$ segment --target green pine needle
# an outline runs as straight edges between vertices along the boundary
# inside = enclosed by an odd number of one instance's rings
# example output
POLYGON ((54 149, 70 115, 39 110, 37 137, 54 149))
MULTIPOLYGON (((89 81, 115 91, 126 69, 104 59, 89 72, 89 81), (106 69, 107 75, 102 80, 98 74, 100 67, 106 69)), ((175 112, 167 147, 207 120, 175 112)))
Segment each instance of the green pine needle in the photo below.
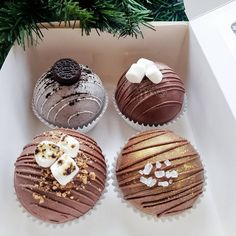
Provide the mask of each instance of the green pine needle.
POLYGON ((46 0, 6 0, 0 2, 0 69, 10 49, 15 41, 24 48, 35 43, 35 34, 39 39, 43 39, 43 35, 38 25, 42 22, 51 22, 55 21, 64 22, 68 25, 73 28, 74 24, 70 25, 70 21, 80 21, 80 25, 82 29, 82 34, 90 35, 91 29, 95 28, 99 34, 102 32, 109 32, 115 36, 122 37, 128 36, 137 37, 142 34, 140 24, 152 28, 147 22, 150 21, 180 21, 187 20, 184 10, 183 0, 106 0, 46 0))

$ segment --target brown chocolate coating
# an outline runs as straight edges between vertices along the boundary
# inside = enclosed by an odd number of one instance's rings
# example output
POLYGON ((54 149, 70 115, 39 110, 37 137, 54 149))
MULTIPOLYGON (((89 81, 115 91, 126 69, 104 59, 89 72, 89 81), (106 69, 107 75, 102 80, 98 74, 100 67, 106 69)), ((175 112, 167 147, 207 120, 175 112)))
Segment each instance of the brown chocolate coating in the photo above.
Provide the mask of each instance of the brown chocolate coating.
MULTIPOLYGON (((15 164, 14 184, 17 197, 24 208, 32 215, 44 221, 52 223, 62 223, 76 219, 80 217, 93 208, 96 203, 99 199, 105 187, 106 175, 106 164, 101 150, 95 141, 87 136, 68 129, 56 129, 44 133, 34 138, 32 142, 25 146, 21 154, 15 164), (43 140, 56 141, 63 133, 71 136, 77 139, 80 143, 80 150, 86 159, 85 169, 91 174, 91 179, 88 175, 87 183, 85 183, 81 173, 81 178, 75 177, 72 182, 68 183, 64 188, 59 187, 55 189, 55 179, 50 173, 45 179, 45 173, 46 169, 39 166, 35 161, 34 152, 38 144, 43 140)), ((80 167, 80 174, 83 167, 80 167)), ((49 167, 48 170, 50 172, 49 167)))
POLYGON ((118 107, 122 114, 131 120, 140 124, 151 125, 160 125, 168 122, 175 118, 180 111, 182 107, 184 98, 185 90, 183 82, 175 72, 171 68, 166 65, 160 63, 156 63, 163 75, 162 81, 158 84, 152 83, 146 76, 140 84, 130 82, 125 78, 126 71, 122 76, 119 81, 116 88, 115 97, 118 107))
MULTIPOLYGON (((203 192, 204 180, 204 170, 198 154, 191 144, 187 140, 180 137, 170 131, 160 130, 152 130, 150 131, 142 132, 130 139, 123 149, 117 161, 116 173, 118 184, 123 194, 124 199, 128 201, 137 208, 148 214, 155 215, 158 217, 165 215, 172 215, 183 211, 192 207, 194 203, 203 192), (158 182, 151 188, 140 182, 141 175, 138 170, 142 170, 147 163, 153 163, 153 168, 151 172, 148 176, 155 176, 154 173, 156 170, 155 163, 158 161, 162 163, 161 170, 168 171, 176 170, 178 173, 178 177, 172 179, 173 182, 167 187, 158 186, 158 182), (171 163, 171 166, 166 166, 163 162, 168 159, 171 163)), ((167 177, 163 177, 157 180, 160 181, 168 181, 167 177)))

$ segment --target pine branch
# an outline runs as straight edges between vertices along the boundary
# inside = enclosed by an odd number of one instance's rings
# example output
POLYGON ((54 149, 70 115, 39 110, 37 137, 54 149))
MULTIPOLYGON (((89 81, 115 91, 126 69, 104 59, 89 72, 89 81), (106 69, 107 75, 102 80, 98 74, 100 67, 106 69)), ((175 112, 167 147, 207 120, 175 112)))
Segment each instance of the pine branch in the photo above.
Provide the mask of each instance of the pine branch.
POLYGON ((24 0, 20 1, 16 0, 6 0, 0 2, 0 69, 11 47, 16 42, 24 47, 34 44, 34 33, 39 39, 43 39, 43 35, 37 23, 45 22, 62 21, 69 25, 72 20, 79 20, 82 30, 82 34, 89 34, 94 27, 100 35, 101 32, 108 32, 119 37, 124 37, 128 35, 135 37, 142 34, 140 29, 140 25, 151 27, 147 22, 154 20, 187 20, 186 16, 184 12, 184 6, 182 0, 106 0, 108 1, 100 0, 24 0))

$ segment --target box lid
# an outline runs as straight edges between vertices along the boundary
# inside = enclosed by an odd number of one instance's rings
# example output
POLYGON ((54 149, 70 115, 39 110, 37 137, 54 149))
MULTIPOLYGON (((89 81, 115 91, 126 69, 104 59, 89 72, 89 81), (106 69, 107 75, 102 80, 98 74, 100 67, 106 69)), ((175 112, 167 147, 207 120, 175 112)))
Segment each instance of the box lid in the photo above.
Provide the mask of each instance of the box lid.
POLYGON ((186 13, 189 19, 190 20, 191 20, 216 9, 224 5, 234 1, 235 0, 184 0, 185 10, 186 13))

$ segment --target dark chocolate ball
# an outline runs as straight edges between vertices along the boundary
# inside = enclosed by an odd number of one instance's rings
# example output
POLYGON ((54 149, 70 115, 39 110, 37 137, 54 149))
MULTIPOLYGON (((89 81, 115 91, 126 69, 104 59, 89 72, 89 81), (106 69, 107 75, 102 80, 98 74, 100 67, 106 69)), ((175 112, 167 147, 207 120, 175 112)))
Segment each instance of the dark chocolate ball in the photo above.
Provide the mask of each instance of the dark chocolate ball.
POLYGON ((146 77, 145 76, 141 83, 132 83, 127 80, 125 76, 126 72, 122 76, 119 81, 116 88, 115 97, 117 105, 122 114, 131 120, 140 124, 151 125, 161 125, 166 123, 174 119, 179 113, 183 105, 185 90, 183 82, 180 78, 171 68, 164 64, 156 63, 163 75, 163 79, 159 84, 155 84, 146 77))

